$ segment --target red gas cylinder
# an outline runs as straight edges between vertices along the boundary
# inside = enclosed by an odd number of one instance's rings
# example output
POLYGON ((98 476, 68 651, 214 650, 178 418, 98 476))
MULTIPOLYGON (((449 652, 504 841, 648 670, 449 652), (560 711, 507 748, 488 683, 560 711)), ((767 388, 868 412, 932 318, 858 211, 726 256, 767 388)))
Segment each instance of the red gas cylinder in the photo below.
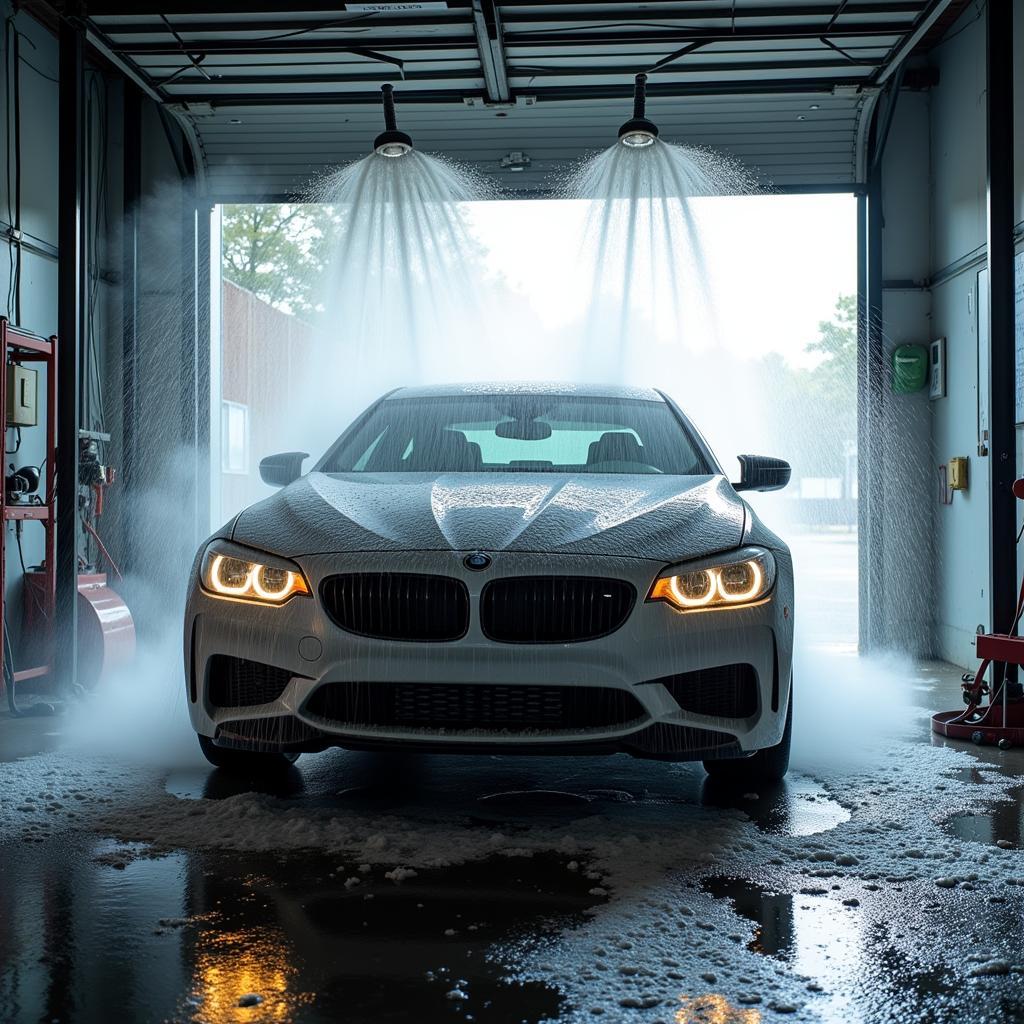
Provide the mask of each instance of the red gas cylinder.
POLYGON ((109 587, 106 573, 93 574, 80 574, 78 580, 79 601, 78 614, 79 651, 78 656, 78 679, 85 688, 91 689, 113 672, 129 664, 134 657, 136 643, 134 623, 129 610, 120 596, 109 587))

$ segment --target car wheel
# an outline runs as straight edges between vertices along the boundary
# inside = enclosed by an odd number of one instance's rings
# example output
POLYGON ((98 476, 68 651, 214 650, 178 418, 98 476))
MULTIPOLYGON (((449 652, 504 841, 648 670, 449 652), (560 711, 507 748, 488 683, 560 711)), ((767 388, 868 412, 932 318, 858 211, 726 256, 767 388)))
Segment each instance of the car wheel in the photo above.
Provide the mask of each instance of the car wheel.
POLYGON ((706 760, 702 763, 711 780, 732 786, 751 785, 767 782, 779 782, 785 777, 789 766, 792 731, 793 694, 791 686, 783 736, 777 745, 759 750, 750 757, 706 760))
POLYGON ((256 752, 216 746, 210 737, 198 735, 201 750, 208 762, 214 766, 234 773, 265 774, 281 770, 295 763, 300 755, 296 752, 278 753, 256 752))

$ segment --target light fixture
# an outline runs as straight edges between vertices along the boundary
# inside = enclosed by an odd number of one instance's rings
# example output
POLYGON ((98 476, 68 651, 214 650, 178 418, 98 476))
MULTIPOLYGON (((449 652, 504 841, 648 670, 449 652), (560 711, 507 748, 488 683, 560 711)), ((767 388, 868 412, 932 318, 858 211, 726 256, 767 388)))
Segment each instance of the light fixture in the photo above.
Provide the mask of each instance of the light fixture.
POLYGON ((287 560, 263 556, 256 552, 249 557, 235 545, 226 545, 215 542, 205 552, 200 575, 203 587, 211 596, 279 606, 295 595, 310 595, 310 589, 300 568, 287 560))
POLYGON ((640 148, 652 145, 657 139, 659 132, 657 126, 645 117, 646 89, 647 74, 642 73, 635 75, 634 86, 634 100, 633 117, 621 126, 618 133, 619 142, 630 148, 640 148))
POLYGON ((527 170, 531 164, 531 158, 525 153, 521 151, 512 151, 501 158, 500 166, 504 170, 512 172, 521 172, 527 170))
POLYGON ((379 134, 374 141, 373 146, 374 152, 383 157, 394 158, 403 156, 413 149, 412 139, 409 135, 397 129, 393 86, 386 84, 381 88, 384 111, 385 131, 379 134))
POLYGON ((648 601, 664 601, 682 612, 717 608, 736 607, 759 603, 773 589, 775 578, 775 560, 767 549, 750 548, 742 551, 729 561, 718 560, 675 570, 655 580, 648 597, 648 601))

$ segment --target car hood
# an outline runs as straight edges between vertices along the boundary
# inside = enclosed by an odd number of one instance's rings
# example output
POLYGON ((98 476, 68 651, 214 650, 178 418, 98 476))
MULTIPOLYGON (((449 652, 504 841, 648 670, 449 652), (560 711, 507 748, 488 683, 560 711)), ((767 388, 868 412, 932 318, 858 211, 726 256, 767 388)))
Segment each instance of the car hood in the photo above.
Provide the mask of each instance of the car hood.
POLYGON ((646 558, 665 562, 680 561, 734 548, 742 542, 747 508, 722 476, 499 474, 334 474, 312 473, 242 512, 235 521, 232 536, 237 542, 290 557, 306 554, 353 551, 447 550, 522 551, 646 558))

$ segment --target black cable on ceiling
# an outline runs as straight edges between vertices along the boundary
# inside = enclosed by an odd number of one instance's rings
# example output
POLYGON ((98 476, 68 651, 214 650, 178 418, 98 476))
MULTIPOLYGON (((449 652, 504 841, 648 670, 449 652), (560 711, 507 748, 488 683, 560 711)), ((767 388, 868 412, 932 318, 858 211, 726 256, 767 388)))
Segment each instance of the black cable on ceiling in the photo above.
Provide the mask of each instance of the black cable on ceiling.
MULTIPOLYGON (((352 18, 319 24, 306 28, 298 29, 279 34, 261 37, 255 37, 250 41, 259 42, 276 41, 318 31, 334 28, 344 27, 358 21, 374 17, 376 12, 368 12, 353 16, 352 18)), ((357 31, 372 31, 368 29, 357 29, 357 31)))
POLYGON ((211 81, 209 75, 201 68, 199 63, 186 46, 185 42, 169 21, 166 15, 160 13, 160 18, 171 33, 181 48, 183 55, 189 59, 193 65, 204 77, 207 81, 211 81))
POLYGON ((835 11, 832 15, 827 26, 824 32, 829 33, 843 13, 848 4, 849 0, 840 0, 840 1, 835 11))
POLYGON ((824 35, 818 38, 822 44, 837 52, 852 64, 859 66, 870 67, 874 68, 879 66, 879 62, 861 59, 854 56, 848 51, 834 43, 824 35))

